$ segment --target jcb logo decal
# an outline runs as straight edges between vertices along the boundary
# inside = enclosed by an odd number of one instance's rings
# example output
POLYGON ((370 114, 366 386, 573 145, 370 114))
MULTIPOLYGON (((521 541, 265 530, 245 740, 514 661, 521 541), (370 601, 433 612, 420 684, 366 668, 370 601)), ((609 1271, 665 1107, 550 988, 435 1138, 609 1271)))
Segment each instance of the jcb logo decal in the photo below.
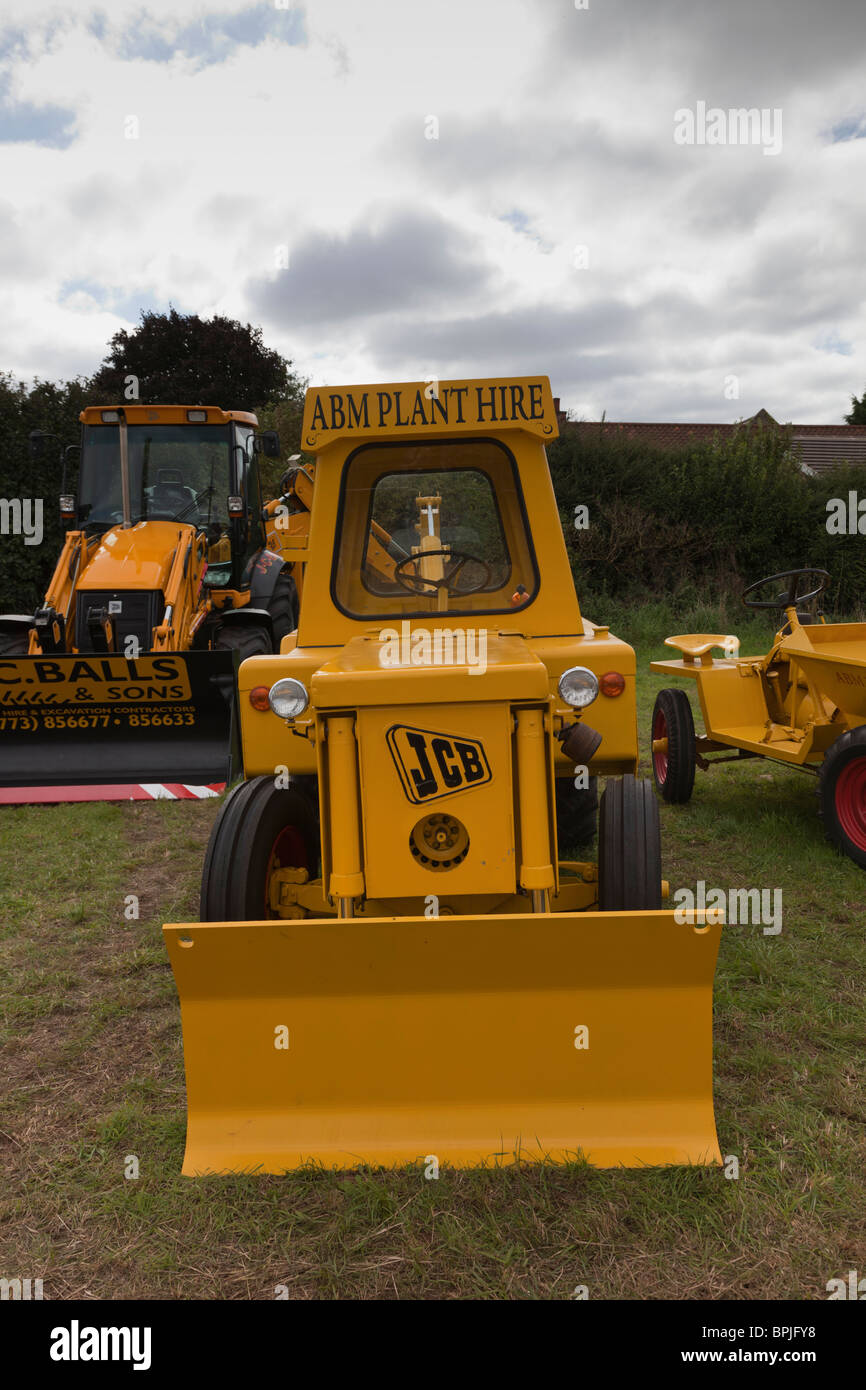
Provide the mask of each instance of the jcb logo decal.
POLYGON ((386 738, 405 793, 411 802, 421 803, 490 782, 492 775, 482 744, 476 740, 427 730, 395 725, 388 730, 386 738))

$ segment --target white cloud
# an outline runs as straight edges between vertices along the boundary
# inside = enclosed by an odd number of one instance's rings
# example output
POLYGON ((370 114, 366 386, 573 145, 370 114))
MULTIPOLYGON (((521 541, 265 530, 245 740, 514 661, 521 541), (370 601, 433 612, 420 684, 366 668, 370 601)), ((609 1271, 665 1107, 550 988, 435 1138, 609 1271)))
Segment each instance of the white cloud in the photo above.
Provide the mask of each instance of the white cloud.
POLYGON ((563 0, 437 0, 436 6, 397 0, 316 0, 294 14, 258 3, 112 0, 111 6, 7 1, 0 31, 0 80, 19 111, 71 111, 75 135, 67 147, 2 142, 0 367, 22 374, 65 375, 94 369, 113 330, 134 321, 139 302, 264 321, 268 339, 318 382, 512 370, 548 371, 563 402, 584 414, 624 419, 733 419, 765 406, 780 419, 837 421, 866 381, 866 308, 862 276, 866 140, 854 137, 864 116, 866 14, 859 0, 694 6, 637 0, 578 11, 563 0), (776 159, 753 147, 679 147, 673 141, 674 111, 696 103, 782 108, 784 144, 776 159), (739 400, 723 397, 728 374, 741 379, 739 400), (289 270, 275 270, 276 247, 288 247, 289 270), (125 139, 129 116, 138 120, 138 139, 125 139))

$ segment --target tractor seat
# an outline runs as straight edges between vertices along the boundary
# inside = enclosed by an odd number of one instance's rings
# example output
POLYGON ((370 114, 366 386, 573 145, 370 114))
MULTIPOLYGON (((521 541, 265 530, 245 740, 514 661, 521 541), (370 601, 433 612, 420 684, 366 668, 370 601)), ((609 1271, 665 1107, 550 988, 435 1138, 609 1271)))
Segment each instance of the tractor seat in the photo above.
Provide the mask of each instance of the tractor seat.
POLYGON ((191 509, 191 505, 195 500, 195 493, 189 488, 178 482, 162 482, 155 485, 150 501, 149 514, 152 518, 161 517, 169 520, 185 509, 191 509))
MULTIPOLYGON (((810 610, 797 610, 797 617, 800 627, 818 625, 818 620, 810 610)), ((790 623, 786 618, 784 623, 780 630, 781 637, 787 636, 791 634, 792 630, 790 623)))
POLYGON ((735 636, 720 634, 683 634, 665 639, 665 644, 682 652, 684 664, 693 665, 698 657, 703 665, 713 665, 713 659, 710 653, 715 648, 721 648, 723 652, 727 644, 735 644, 738 651, 740 642, 735 636))

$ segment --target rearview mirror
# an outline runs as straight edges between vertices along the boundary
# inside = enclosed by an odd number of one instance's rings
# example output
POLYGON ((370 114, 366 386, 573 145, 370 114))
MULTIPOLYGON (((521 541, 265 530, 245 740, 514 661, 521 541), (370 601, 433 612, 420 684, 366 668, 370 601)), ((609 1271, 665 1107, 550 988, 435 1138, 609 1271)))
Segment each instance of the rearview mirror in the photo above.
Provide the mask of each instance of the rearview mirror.
POLYGON ((265 457, 275 459, 280 457, 281 450, 279 436, 277 430, 267 430, 261 432, 256 438, 256 451, 262 453, 265 457))

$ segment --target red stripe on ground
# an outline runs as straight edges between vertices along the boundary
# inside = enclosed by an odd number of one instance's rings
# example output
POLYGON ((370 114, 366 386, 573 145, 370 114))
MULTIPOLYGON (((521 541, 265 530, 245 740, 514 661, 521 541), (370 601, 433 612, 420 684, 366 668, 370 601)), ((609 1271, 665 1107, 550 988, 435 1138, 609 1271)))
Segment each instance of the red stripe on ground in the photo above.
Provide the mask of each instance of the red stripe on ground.
POLYGON ((0 788, 0 804, 37 804, 115 800, 153 800, 152 796, 139 784, 107 784, 101 785, 52 786, 34 787, 0 788))

